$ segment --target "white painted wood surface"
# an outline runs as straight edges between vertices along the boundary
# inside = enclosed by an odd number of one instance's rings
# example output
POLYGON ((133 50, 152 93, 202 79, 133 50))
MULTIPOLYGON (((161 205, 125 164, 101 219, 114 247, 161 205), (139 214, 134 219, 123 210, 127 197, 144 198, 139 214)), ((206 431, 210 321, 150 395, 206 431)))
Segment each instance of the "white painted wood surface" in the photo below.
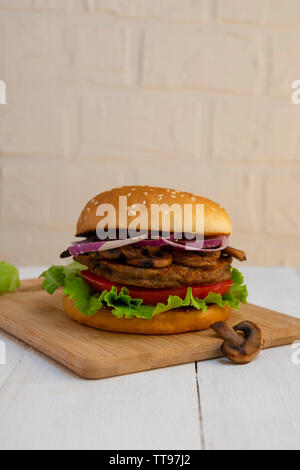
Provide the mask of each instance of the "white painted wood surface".
MULTIPOLYGON (((0 331, 0 340, 5 341, 7 352, 7 366, 0 366, 0 449, 234 449, 300 449, 300 367, 293 364, 291 358, 293 350, 290 346, 264 351, 257 361, 247 366, 233 366, 223 359, 179 366, 91 382, 81 379, 25 345, 0 331)), ((290 268, 245 268, 244 271, 249 289, 251 302, 300 317, 300 273, 290 268)), ((21 278, 29 278, 39 274, 43 268, 27 268, 21 270, 21 278)))

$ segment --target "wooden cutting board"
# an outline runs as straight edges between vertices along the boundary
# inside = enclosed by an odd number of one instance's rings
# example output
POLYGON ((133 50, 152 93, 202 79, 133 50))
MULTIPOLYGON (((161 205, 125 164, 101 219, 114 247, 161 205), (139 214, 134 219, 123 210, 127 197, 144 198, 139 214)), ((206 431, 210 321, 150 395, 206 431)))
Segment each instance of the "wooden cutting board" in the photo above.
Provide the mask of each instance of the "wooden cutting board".
MULTIPOLYGON (((29 344, 35 348, 86 379, 97 379, 180 364, 216 358, 221 356, 220 349, 221 340, 210 330, 206 331, 164 336, 133 335, 104 332, 79 325, 68 318, 62 309, 61 302, 61 291, 51 296, 41 289, 41 281, 37 280, 23 281, 21 288, 17 293, 3 295, 0 299, 0 328, 29 344)), ((265 341, 264 348, 269 348, 289 344, 300 338, 300 320, 280 313, 250 304, 242 307, 239 312, 234 312, 229 321, 232 326, 244 320, 250 320, 256 323, 261 327, 265 341)))

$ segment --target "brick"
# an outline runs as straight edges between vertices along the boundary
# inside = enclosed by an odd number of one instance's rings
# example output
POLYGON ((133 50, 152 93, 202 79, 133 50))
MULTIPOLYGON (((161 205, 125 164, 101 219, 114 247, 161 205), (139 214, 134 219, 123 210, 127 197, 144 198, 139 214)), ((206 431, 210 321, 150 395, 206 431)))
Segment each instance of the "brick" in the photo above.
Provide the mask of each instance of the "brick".
POLYGON ((236 93, 254 93, 258 87, 259 65, 258 44, 254 39, 226 34, 202 32, 192 26, 174 25, 169 25, 168 28, 157 26, 150 27, 146 34, 144 48, 142 79, 143 86, 172 88, 170 87, 182 87, 205 88, 221 90, 230 90, 236 93))
POLYGON ((34 0, 33 6, 35 10, 39 10, 44 11, 42 10, 51 11, 63 11, 66 9, 67 5, 67 1, 65 0, 34 0))
POLYGON ((204 13, 203 0, 185 0, 184 2, 181 0, 163 0, 151 2, 148 0, 89 0, 88 5, 91 12, 106 12, 125 17, 150 18, 154 18, 182 23, 197 23, 203 20, 204 13))
POLYGON ((294 237, 299 240, 300 236, 299 202, 300 198, 300 177, 299 175, 291 177, 269 177, 266 182, 266 193, 265 212, 267 216, 266 223, 266 229, 269 234, 273 235, 294 237))
POLYGON ((247 0, 218 0, 217 9, 217 19, 223 21, 235 22, 248 23, 261 23, 265 22, 267 15, 269 7, 269 0, 251 0, 251 3, 247 0))
POLYGON ((155 96, 148 96, 143 94, 125 95, 121 93, 108 93, 102 94, 92 89, 82 100, 82 129, 80 155, 87 157, 98 158, 105 157, 140 158, 147 157, 161 159, 183 159, 190 160, 195 158, 197 150, 198 134, 200 127, 200 108, 192 101, 176 100, 159 95, 155 96))
POLYGON ((143 16, 148 17, 158 18, 160 19, 182 23, 186 22, 189 23, 200 22, 203 20, 204 12, 204 4, 203 0, 185 0, 184 2, 181 0, 161 0, 157 2, 150 2, 147 0, 142 0, 142 12, 143 16))
POLYGON ((232 219, 234 232, 252 234, 257 232, 258 228, 258 224, 255 203, 255 183, 253 177, 242 172, 234 170, 230 168, 214 168, 204 165, 199 162, 191 164, 172 161, 170 168, 170 162, 159 161, 159 169, 150 162, 143 161, 142 165, 136 165, 137 169, 137 177, 136 184, 147 184, 156 186, 171 187, 180 190, 188 191, 208 197, 221 204, 229 213, 232 219))
POLYGON ((63 26, 62 19, 40 18, 37 14, 32 16, 20 19, 8 18, 3 25, 5 61, 5 70, 7 79, 12 83, 33 84, 41 81, 45 81, 49 82, 55 79, 62 79, 66 67, 69 59, 64 51, 63 26))
POLYGON ((215 159, 227 161, 249 161, 253 162, 258 161, 299 161, 300 151, 300 130, 298 125, 299 109, 297 106, 291 104, 287 105, 279 103, 269 103, 265 101, 259 102, 228 102, 216 104, 214 121, 213 142, 213 155, 215 159))
POLYGON ((299 25, 300 5, 298 0, 291 0, 287 3, 285 3, 280 0, 251 0, 251 3, 247 0, 218 0, 217 14, 217 18, 221 21, 254 24, 277 25, 299 25))
POLYGON ((128 32, 125 28, 115 25, 105 26, 95 23, 89 25, 85 24, 71 30, 69 30, 69 41, 72 45, 72 53, 74 57, 74 74, 79 78, 102 85, 116 86, 127 84, 129 72, 128 68, 129 40, 129 36, 128 32))
POLYGON ((25 87, 14 87, 7 85, 7 104, 4 106, 0 106, 0 118, 1 122, 0 131, 0 155, 13 154, 36 155, 40 156, 45 155, 64 156, 66 151, 67 123, 67 119, 65 105, 65 98, 66 94, 65 90, 54 87, 37 88, 25 87))
POLYGON ((87 0, 87 8, 92 12, 106 12, 121 16, 129 17, 140 16, 141 12, 141 0, 87 0))
POLYGON ((292 34, 288 34, 288 37, 280 38, 273 38, 269 40, 268 47, 269 66, 268 71, 269 72, 268 76, 267 93, 272 96, 285 98, 286 102, 290 102, 292 93, 291 86, 292 81, 300 78, 299 69, 299 55, 297 45, 299 41, 299 34, 297 32, 292 34))
POLYGON ((300 24, 300 5, 298 0, 291 0, 287 3, 285 3, 280 0, 269 0, 269 7, 267 17, 265 22, 275 25, 289 25, 291 26, 300 24))
POLYGON ((0 0, 0 10, 18 10, 22 11, 23 10, 29 10, 31 7, 31 0, 0 0))
POLYGON ((75 230, 77 221, 86 202, 97 194, 111 187, 125 185, 125 179, 129 179, 132 169, 126 165, 116 164, 105 160, 99 164, 84 162, 65 162, 49 159, 29 159, 25 161, 19 158, 13 159, 6 159, 2 164, 3 185, 2 190, 2 211, 1 226, 18 225, 26 231, 26 227, 33 227, 43 229, 47 228, 52 231, 58 230, 62 231, 69 230, 70 242, 75 230))

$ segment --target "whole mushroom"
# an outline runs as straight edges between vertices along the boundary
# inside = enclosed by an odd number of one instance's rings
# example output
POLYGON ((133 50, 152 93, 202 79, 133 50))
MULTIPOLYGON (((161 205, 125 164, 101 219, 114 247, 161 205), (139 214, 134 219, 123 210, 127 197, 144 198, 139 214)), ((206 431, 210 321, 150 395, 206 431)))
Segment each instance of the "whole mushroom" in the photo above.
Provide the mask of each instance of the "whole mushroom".
POLYGON ((217 322, 210 327, 225 341, 221 347, 221 350, 225 357, 226 357, 236 364, 248 364, 256 358, 263 346, 263 338, 261 330, 257 325, 250 321, 244 321, 231 328, 226 322, 217 322), (243 333, 242 335, 238 333, 239 331, 243 333))

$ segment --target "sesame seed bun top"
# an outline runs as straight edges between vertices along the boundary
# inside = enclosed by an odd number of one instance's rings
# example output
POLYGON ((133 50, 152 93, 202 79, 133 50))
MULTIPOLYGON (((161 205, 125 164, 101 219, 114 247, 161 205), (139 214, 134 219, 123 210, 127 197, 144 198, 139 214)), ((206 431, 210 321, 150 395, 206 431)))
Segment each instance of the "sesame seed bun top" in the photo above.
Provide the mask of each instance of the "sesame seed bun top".
POLYGON ((115 207, 116 215, 116 229, 127 229, 129 224, 140 215, 139 203, 148 209, 148 225, 141 223, 140 230, 151 230, 151 208, 153 204, 159 205, 162 209, 159 219, 159 231, 166 230, 163 220, 162 214, 165 210, 162 204, 167 204, 168 206, 177 205, 182 209, 182 220, 178 220, 178 217, 170 217, 170 224, 168 228, 171 233, 180 231, 184 231, 184 227, 190 227, 193 233, 197 232, 198 225, 197 220, 196 205, 203 205, 204 209, 204 236, 211 236, 230 235, 232 231, 232 226, 230 218, 228 214, 222 206, 204 197, 194 194, 166 188, 147 186, 125 186, 112 189, 99 194, 87 203, 81 214, 77 224, 77 231, 76 235, 80 236, 89 232, 95 231, 103 216, 99 215, 99 207, 103 204, 110 204, 115 207), (119 220, 119 196, 126 196, 127 200, 128 216, 126 221, 119 220), (190 205, 191 209, 189 215, 184 209, 184 205, 190 205))

